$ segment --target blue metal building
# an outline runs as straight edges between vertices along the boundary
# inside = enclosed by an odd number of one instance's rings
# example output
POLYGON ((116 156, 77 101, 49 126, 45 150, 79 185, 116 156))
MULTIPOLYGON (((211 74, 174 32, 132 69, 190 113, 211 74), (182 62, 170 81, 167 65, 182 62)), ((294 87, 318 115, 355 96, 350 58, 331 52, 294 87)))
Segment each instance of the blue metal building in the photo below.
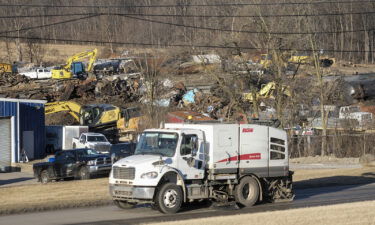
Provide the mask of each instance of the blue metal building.
POLYGON ((6 98, 0 98, 0 170, 5 167, 10 166, 10 162, 19 162, 24 160, 26 155, 28 159, 39 159, 46 156, 45 149, 45 120, 44 105, 47 101, 37 100, 14 99, 6 98))

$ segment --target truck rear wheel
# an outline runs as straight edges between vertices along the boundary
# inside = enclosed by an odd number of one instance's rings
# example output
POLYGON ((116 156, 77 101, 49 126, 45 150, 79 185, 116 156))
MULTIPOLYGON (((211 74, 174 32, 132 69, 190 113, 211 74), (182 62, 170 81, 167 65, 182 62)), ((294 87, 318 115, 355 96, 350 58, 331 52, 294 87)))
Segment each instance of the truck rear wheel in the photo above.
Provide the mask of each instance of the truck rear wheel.
POLYGON ((125 201, 115 200, 114 199, 114 204, 118 207, 122 209, 130 209, 134 207, 135 205, 136 204, 132 204, 125 201))
POLYGON ((234 192, 235 201, 241 205, 246 207, 253 206, 257 201, 259 197, 259 187, 257 181, 253 178, 248 176, 241 179, 239 184, 235 187, 235 194, 234 192))
POLYGON ((162 213, 171 214, 176 213, 180 208, 182 204, 183 198, 182 192, 181 188, 177 185, 173 183, 166 183, 161 186, 161 187, 157 193, 156 198, 156 204, 158 208, 162 213))
POLYGON ((41 173, 40 178, 41 183, 44 184, 45 184, 51 181, 49 177, 48 172, 47 170, 43 170, 41 173))

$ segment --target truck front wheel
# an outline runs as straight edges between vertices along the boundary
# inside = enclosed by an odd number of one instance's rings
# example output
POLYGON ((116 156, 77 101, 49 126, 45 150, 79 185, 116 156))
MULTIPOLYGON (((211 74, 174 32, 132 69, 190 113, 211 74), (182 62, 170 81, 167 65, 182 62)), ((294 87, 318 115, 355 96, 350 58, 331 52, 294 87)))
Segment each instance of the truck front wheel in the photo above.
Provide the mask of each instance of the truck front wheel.
POLYGON ((234 192, 235 201, 241 205, 246 207, 253 206, 257 201, 259 197, 259 187, 257 182, 254 178, 250 177, 245 177, 241 179, 239 184, 235 187, 235 194, 234 192))
POLYGON ((166 183, 161 186, 161 187, 157 193, 156 198, 156 204, 158 208, 162 213, 171 214, 176 213, 180 208, 182 204, 183 199, 182 192, 181 188, 177 185, 173 183, 166 183))

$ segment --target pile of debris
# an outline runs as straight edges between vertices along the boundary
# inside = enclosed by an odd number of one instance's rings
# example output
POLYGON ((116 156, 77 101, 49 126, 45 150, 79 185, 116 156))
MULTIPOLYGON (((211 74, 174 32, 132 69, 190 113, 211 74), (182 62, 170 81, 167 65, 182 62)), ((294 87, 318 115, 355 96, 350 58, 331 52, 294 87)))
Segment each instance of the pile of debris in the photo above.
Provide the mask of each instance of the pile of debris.
POLYGON ((29 83, 30 79, 24 76, 19 74, 15 75, 14 75, 10 73, 3 73, 1 74, 0 75, 0 86, 6 86, 4 87, 14 86, 20 83, 29 83))
POLYGON ((121 102, 137 101, 140 95, 139 91, 140 83, 140 79, 130 79, 124 80, 120 79, 110 80, 98 80, 94 78, 83 80, 72 79, 64 80, 30 80, 20 75, 11 75, 9 76, 2 76, 0 82, 0 97, 33 99, 41 99, 49 101, 47 102, 60 101, 64 101, 78 99, 82 102, 102 102, 104 103, 113 101, 115 99, 121 102))

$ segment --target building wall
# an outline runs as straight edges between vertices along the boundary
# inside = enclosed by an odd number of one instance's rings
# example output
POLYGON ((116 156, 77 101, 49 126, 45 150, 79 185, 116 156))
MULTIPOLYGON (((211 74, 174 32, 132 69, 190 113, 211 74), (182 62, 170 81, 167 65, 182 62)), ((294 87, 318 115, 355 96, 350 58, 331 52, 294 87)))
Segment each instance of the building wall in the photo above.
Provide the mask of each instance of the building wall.
POLYGON ((24 131, 33 131, 34 135, 34 153, 31 158, 38 159, 46 157, 45 148, 45 123, 44 104, 39 103, 21 102, 4 101, 0 101, 0 117, 15 117, 15 121, 14 138, 15 147, 13 148, 16 152, 14 153, 15 159, 14 161, 18 161, 18 153, 23 147, 23 135, 24 131))
POLYGON ((21 149, 24 146, 22 142, 23 138, 23 131, 34 131, 34 154, 33 158, 38 159, 46 157, 45 150, 45 140, 46 136, 45 131, 45 122, 44 105, 35 103, 20 103, 20 111, 19 109, 20 117, 20 131, 21 149))
POLYGON ((15 116, 17 115, 17 103, 15 102, 0 101, 0 117, 4 117, 15 116))
POLYGON ((15 146, 12 146, 12 162, 17 162, 18 160, 18 152, 19 142, 17 141, 18 135, 17 116, 17 108, 18 103, 17 102, 1 101, 0 102, 0 117, 13 117, 14 119, 14 124, 12 124, 13 128, 13 133, 12 138, 16 140, 12 140, 12 144, 15 146))

